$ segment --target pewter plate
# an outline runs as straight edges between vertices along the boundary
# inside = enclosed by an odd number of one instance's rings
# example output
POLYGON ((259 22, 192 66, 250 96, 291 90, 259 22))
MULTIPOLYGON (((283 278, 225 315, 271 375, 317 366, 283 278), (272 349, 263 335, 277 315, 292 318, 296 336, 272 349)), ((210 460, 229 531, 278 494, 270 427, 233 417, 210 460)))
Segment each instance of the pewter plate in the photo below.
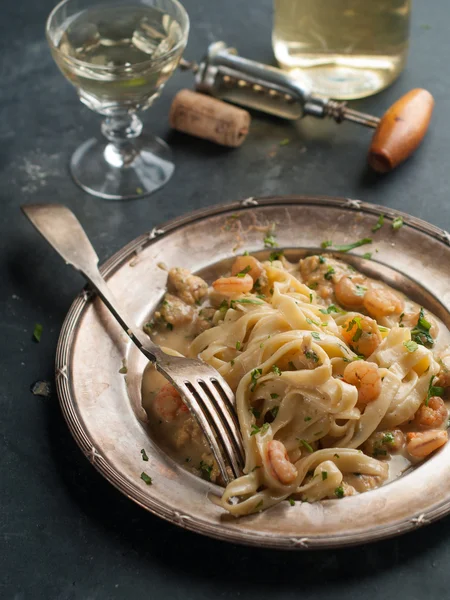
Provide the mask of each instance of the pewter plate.
MULTIPOLYGON (((57 390, 64 415, 77 443, 99 472, 128 497, 149 511, 173 523, 202 534, 242 544, 287 549, 299 549, 347 546, 393 536, 434 521, 450 512, 450 443, 428 461, 395 481, 376 490, 341 500, 328 500, 312 504, 298 503, 292 508, 286 501, 265 512, 236 520, 208 501, 208 493, 220 493, 220 488, 188 473, 161 450, 151 438, 140 403, 140 388, 145 359, 133 346, 101 302, 84 290, 75 300, 64 323, 57 348, 56 369, 57 390), (147 486, 139 477, 143 470, 153 477, 153 485, 147 486), (128 363, 128 374, 119 373, 124 357, 128 363), (146 449, 150 461, 144 463, 139 452, 146 449)), ((344 244, 368 236, 381 213, 386 215, 384 227, 373 235, 374 244, 356 249, 347 259, 369 275, 382 278, 423 304, 450 327, 450 237, 447 232, 411 216, 356 200, 322 197, 291 196, 253 199, 196 212, 170 222, 134 240, 105 263, 101 269, 118 300, 139 325, 144 324, 164 294, 167 274, 157 263, 186 267, 196 272, 213 273, 216 264, 246 250, 254 252, 264 249, 262 228, 275 223, 277 244, 294 256, 317 251, 322 240, 333 240, 334 244, 344 244), (406 224, 397 232, 391 228, 391 219, 402 215, 406 224), (372 261, 360 258, 369 250, 373 253, 372 261)))

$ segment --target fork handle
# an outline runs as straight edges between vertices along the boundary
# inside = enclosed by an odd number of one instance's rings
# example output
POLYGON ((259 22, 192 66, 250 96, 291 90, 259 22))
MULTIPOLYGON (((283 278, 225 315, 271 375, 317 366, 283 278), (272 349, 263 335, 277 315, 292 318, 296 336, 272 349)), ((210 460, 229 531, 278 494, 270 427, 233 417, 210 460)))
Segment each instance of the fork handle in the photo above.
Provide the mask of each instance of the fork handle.
POLYGON ((66 206, 55 204, 38 204, 34 205, 24 205, 20 208, 38 231, 67 263, 80 272, 97 293, 129 337, 151 362, 155 363, 165 355, 160 348, 156 345, 138 328, 133 324, 124 310, 118 307, 116 300, 98 268, 98 257, 82 226, 74 214, 66 206))

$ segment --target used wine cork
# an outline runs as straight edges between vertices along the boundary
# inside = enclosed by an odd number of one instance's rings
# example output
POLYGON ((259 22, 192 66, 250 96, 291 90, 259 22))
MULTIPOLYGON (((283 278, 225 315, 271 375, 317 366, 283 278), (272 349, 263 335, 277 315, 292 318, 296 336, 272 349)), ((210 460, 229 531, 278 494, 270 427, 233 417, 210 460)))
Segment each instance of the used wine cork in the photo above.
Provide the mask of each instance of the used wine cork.
POLYGON ((248 135, 251 119, 250 114, 244 110, 209 96, 184 89, 177 93, 172 103, 169 115, 169 123, 171 127, 179 131, 229 147, 237 147, 241 145, 248 135))

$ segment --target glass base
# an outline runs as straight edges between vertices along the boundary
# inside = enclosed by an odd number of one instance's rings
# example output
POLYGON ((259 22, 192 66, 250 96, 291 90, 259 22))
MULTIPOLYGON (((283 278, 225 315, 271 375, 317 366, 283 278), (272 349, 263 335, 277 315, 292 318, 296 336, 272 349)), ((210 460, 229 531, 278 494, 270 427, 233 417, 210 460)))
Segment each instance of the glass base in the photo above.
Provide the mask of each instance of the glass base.
POLYGON ((154 136, 142 135, 136 139, 130 140, 124 144, 116 145, 106 140, 92 138, 81 145, 74 153, 71 159, 70 168, 74 181, 87 192, 95 196, 110 200, 136 199, 149 195, 166 184, 171 177, 175 168, 172 158, 172 152, 164 141, 154 136))

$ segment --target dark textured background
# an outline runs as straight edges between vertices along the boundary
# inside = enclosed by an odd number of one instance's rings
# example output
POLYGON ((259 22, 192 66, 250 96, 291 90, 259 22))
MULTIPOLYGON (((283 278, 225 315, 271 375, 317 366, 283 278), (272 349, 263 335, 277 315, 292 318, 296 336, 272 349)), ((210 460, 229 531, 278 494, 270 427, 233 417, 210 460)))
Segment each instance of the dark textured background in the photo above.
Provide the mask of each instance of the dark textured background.
MULTIPOLYGON (((1 273, 0 538, 0 597, 20 599, 187 598, 315 598, 338 600, 352 598, 445 598, 449 596, 450 518, 403 537, 363 548, 311 553, 281 553, 236 547, 197 536, 162 522, 124 498, 95 472, 71 439, 54 396, 47 399, 32 396, 28 386, 37 379, 52 379, 56 341, 64 316, 81 283, 29 225, 19 211, 20 203, 63 202, 75 210, 103 260, 133 238, 170 218, 190 210, 253 195, 304 193, 343 195, 401 209, 450 229, 449 176, 449 127, 448 8, 445 0, 415 2, 410 60, 406 71, 388 91, 356 104, 364 110, 378 115, 409 88, 427 87, 437 99, 434 120, 426 142, 414 158, 391 175, 378 178, 365 169, 365 156, 371 132, 353 125, 307 120, 294 124, 256 115, 249 138, 240 150, 227 150, 168 131, 167 108, 176 90, 192 85, 191 76, 177 72, 145 119, 147 127, 171 142, 178 168, 170 184, 152 197, 127 203, 109 203, 86 195, 71 182, 67 170, 68 158, 77 145, 99 129, 99 118, 82 106, 53 63, 44 38, 44 21, 53 4, 50 0, 3 0, 0 24, 0 129, 1 273), (44 331, 40 345, 30 339, 35 321, 43 323, 44 331), (278 146, 285 137, 292 141, 288 146, 278 146)), ((186 57, 199 59, 210 42, 221 38, 238 47, 242 55, 270 63, 271 0, 185 0, 193 23, 186 57)))

